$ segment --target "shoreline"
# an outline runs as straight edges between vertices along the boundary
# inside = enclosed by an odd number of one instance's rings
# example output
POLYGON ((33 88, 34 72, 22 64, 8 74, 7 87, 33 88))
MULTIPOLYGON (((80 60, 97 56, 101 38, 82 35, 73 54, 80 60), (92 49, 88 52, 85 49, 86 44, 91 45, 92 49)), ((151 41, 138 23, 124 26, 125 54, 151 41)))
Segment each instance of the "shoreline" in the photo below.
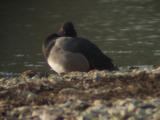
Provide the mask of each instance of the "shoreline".
POLYGON ((113 72, 103 71, 98 71, 94 70, 87 73, 83 72, 72 72, 61 76, 54 74, 46 74, 30 70, 24 72, 13 77, 0 77, 0 119, 14 120, 18 120, 24 119, 28 120, 32 119, 41 120, 81 120, 85 119, 90 120, 99 119, 104 120, 102 119, 113 120, 111 119, 120 120, 129 119, 133 120, 146 119, 159 120, 160 118, 160 68, 157 68, 149 70, 141 70, 134 68, 127 71, 117 71, 113 72))

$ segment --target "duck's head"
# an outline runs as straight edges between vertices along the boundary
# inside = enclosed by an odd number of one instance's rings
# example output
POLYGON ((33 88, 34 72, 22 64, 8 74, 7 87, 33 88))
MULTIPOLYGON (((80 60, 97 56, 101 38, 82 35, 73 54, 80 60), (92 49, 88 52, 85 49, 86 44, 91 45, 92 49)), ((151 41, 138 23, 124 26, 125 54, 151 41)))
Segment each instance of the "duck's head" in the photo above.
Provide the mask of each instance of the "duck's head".
POLYGON ((76 37, 77 37, 77 33, 72 22, 66 22, 63 24, 62 25, 59 31, 58 32, 59 35, 62 36, 76 37))

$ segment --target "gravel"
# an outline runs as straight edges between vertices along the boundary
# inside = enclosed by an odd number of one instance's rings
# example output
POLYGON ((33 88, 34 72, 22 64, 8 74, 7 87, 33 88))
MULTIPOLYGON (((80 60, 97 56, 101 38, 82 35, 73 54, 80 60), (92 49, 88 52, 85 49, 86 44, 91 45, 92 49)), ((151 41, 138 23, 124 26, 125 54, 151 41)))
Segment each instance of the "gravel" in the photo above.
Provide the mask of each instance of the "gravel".
POLYGON ((105 71, 98 71, 94 70, 87 73, 83 72, 73 72, 61 75, 42 73, 30 70, 24 72, 15 76, 4 76, 0 77, 0 119, 5 120, 160 120, 160 68, 140 70, 138 68, 124 71, 115 71, 111 72, 105 71))

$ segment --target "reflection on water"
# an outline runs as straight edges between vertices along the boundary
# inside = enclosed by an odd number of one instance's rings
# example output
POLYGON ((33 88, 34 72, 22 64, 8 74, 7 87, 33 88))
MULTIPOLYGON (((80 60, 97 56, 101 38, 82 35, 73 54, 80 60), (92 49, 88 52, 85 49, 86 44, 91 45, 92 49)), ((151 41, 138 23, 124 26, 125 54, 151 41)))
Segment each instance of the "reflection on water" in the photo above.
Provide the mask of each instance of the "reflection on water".
POLYGON ((86 0, 76 1, 72 0, 68 1, 64 0, 46 0, 45 2, 41 0, 37 2, 35 1, 21 1, 17 0, 11 1, 6 0, 0 2, 0 18, 1 16, 0 25, 1 26, 0 33, 0 37, 1 41, 0 48, 0 71, 13 72, 19 72, 28 69, 33 69, 40 70, 44 71, 49 70, 47 65, 42 56, 41 51, 41 44, 47 35, 57 30, 61 23, 65 21, 72 20, 75 24, 79 35, 85 37, 89 39, 96 44, 103 50, 105 54, 111 57, 117 65, 121 66, 142 65, 158 65, 160 60, 160 15, 159 0, 90 0, 84 1, 86 0))

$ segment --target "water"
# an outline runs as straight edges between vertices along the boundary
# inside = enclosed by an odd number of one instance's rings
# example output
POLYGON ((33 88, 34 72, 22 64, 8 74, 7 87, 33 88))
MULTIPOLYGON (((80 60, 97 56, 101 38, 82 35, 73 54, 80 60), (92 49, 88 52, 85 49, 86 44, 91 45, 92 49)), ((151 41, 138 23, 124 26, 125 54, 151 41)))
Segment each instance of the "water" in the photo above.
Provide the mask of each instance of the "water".
POLYGON ((74 22, 78 32, 78 35, 89 39, 101 48, 104 53, 113 59, 115 64, 119 66, 146 65, 159 65, 160 57, 160 7, 159 9, 160 4, 159 0, 90 0, 44 0, 46 1, 38 0, 32 0, 24 1, 16 0, 12 1, 6 0, 0 0, 0 42, 0 72, 12 72, 17 73, 28 69, 32 69, 40 71, 48 71, 49 69, 43 57, 41 50, 42 42, 46 36, 58 30, 59 26, 65 21, 72 21, 74 22))

